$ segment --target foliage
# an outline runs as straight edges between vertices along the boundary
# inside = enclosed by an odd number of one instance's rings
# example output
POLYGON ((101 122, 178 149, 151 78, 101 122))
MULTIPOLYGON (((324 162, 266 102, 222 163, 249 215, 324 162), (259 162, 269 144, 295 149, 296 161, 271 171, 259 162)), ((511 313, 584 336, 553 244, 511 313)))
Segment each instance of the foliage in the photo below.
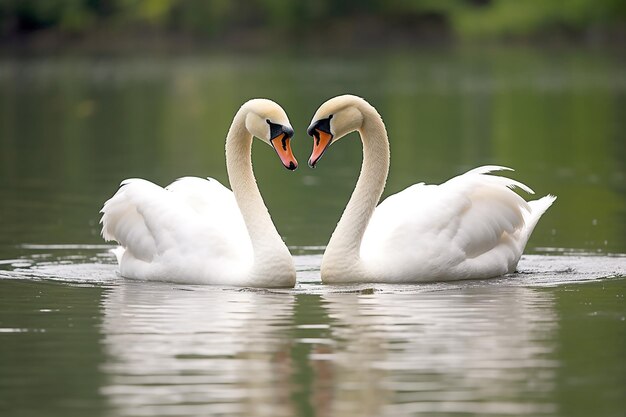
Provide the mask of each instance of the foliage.
POLYGON ((526 36, 553 31, 572 32, 595 29, 600 27, 618 25, 620 21, 623 22, 626 15, 626 3, 620 0, 604 0, 600 1, 586 0, 553 0, 549 1, 535 0, 496 0, 491 2, 490 8, 467 9, 462 13, 454 13, 454 25, 459 32, 469 35, 487 36, 500 35, 526 36))
POLYGON ((452 34, 463 38, 479 36, 498 37, 510 35, 517 36, 530 36, 547 32, 584 33, 589 30, 623 28, 626 17, 626 2, 619 0, 426 0, 417 1, 397 0, 345 0, 340 2, 328 0, 42 0, 0 0, 0 33, 3 37, 20 36, 42 30, 51 30, 71 35, 88 34, 93 31, 116 32, 130 32, 148 29, 166 33, 187 33, 195 36, 218 37, 251 28, 272 36, 291 35, 301 37, 317 36, 338 23, 362 32, 369 27, 386 29, 376 32, 385 34, 401 25, 409 35, 420 36, 422 27, 431 27, 434 21, 439 35, 452 34))

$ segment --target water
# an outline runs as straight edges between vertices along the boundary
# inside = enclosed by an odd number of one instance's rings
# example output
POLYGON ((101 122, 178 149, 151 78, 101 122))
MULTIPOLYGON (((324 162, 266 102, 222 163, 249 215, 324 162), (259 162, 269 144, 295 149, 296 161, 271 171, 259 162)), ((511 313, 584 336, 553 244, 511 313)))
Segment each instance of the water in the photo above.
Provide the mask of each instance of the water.
POLYGON ((92 58, 83 57, 3 59, 0 63, 0 378, 0 414, 8 416, 196 416, 205 415, 332 416, 457 416, 623 416, 626 387, 626 167, 625 123, 626 69, 623 53, 614 51, 535 50, 517 48, 482 51, 389 51, 368 56, 234 57, 228 56, 92 58), (363 95, 376 105, 388 125, 393 160, 386 196, 418 181, 437 182, 482 163, 513 166, 515 178, 528 184, 540 195, 555 193, 559 199, 540 222, 515 275, 499 279, 440 284, 323 286, 318 282, 321 253, 355 182, 360 162, 359 141, 347 139, 333 148, 314 171, 304 167, 311 144, 304 131, 316 107, 328 97, 347 92, 363 95), (293 290, 259 290, 137 282, 117 277, 114 259, 99 237, 98 210, 123 178, 140 176, 164 185, 183 175, 213 176, 226 184, 222 141, 233 114, 244 99, 257 96, 271 97, 284 106, 297 133, 292 146, 303 167, 293 173, 282 169, 272 150, 259 143, 253 148, 255 171, 273 219, 295 257, 299 283, 293 290))

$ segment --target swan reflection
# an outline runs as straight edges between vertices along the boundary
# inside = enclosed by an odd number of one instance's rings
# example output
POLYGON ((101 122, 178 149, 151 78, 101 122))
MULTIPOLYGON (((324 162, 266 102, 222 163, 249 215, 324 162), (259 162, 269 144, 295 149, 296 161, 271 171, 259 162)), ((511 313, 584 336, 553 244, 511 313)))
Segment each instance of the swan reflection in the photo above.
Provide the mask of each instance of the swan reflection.
POLYGON ((323 296, 323 302, 333 323, 331 337, 336 343, 331 352, 333 373, 327 372, 328 360, 321 361, 315 366, 321 378, 325 375, 330 379, 319 385, 329 392, 318 393, 319 398, 333 398, 324 415, 361 416, 401 416, 424 412, 428 415, 453 413, 537 415, 554 411, 548 400, 554 385, 556 363, 552 358, 554 335, 558 324, 551 293, 525 288, 482 288, 475 290, 466 288, 461 291, 444 291, 416 294, 328 294, 323 296))
POLYGON ((201 287, 174 287, 170 284, 124 282, 108 291, 104 298, 103 345, 108 358, 103 370, 108 376, 101 391, 118 416, 177 415, 289 416, 293 415, 340 416, 388 416, 469 414, 484 415, 545 415, 555 412, 553 403, 557 365, 554 356, 558 318, 552 293, 539 289, 469 284, 451 287, 403 292, 396 288, 388 293, 363 294, 327 291, 317 294, 248 292, 201 287))
POLYGON ((109 377, 101 392, 119 415, 212 415, 217 414, 258 415, 260 410, 271 410, 270 414, 276 416, 293 414, 289 407, 290 347, 289 335, 280 324, 291 319, 294 297, 288 294, 273 295, 254 292, 223 290, 207 287, 175 287, 171 285, 124 281, 121 285, 114 287, 104 296, 103 345, 110 358, 104 367, 104 371, 109 377))

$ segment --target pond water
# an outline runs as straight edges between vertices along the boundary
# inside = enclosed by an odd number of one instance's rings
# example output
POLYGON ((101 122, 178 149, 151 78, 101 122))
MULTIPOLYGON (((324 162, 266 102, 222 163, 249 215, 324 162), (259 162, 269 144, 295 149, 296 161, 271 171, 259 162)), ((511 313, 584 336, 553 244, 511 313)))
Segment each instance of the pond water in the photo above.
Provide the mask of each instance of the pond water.
POLYGON ((0 416, 127 416, 418 416, 624 416, 626 371, 626 55, 614 50, 540 50, 520 48, 388 51, 356 56, 307 56, 47 57, 2 58, 0 71, 0 416), (354 135, 332 149, 315 171, 305 167, 312 143, 304 131, 314 111, 326 98, 348 92, 366 97, 382 113, 391 138, 392 164, 385 196, 421 181, 437 183, 480 164, 495 164, 515 167, 514 177, 532 187, 539 196, 553 192, 559 199, 540 221, 515 274, 499 279, 438 284, 323 286, 318 279, 321 254, 355 183, 360 164, 360 144, 354 135), (227 185, 223 151, 225 133, 239 104, 251 97, 271 97, 285 108, 297 133, 292 143, 302 167, 293 173, 283 169, 271 148, 258 143, 253 147, 254 171, 276 226, 293 252, 299 275, 295 290, 260 290, 137 282, 118 277, 110 247, 99 238, 99 209, 124 177, 144 177, 162 185, 185 175, 212 176, 227 185))

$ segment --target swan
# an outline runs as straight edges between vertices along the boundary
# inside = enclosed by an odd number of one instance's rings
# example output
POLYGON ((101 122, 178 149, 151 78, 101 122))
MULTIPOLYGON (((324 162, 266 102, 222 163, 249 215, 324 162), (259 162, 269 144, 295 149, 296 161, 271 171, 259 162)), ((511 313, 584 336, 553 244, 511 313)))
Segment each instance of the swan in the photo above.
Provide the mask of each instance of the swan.
POLYGON ((122 277, 146 280, 168 281, 180 283, 262 287, 294 287, 296 277, 295 267, 289 251, 275 228, 258 188, 252 169, 251 152, 253 136, 274 147, 285 168, 292 170, 298 167, 290 146, 293 130, 285 112, 278 104, 266 99, 253 99, 243 104, 234 117, 226 138, 225 148, 227 172, 232 192, 213 178, 183 177, 164 188, 142 179, 128 179, 122 182, 116 194, 105 203, 101 211, 102 235, 106 241, 116 240, 120 245, 115 251, 122 277))
POLYGON ((330 99, 318 108, 307 131, 313 138, 313 149, 308 165, 314 167, 330 145, 351 132, 358 131, 363 145, 363 159, 361 171, 353 193, 327 246, 321 263, 321 278, 324 283, 375 282, 400 283, 488 278, 514 272, 528 239, 540 217, 557 198, 551 195, 528 202, 510 189, 517 187, 532 194, 532 190, 524 184, 505 177, 489 175, 491 172, 510 169, 498 166, 485 166, 470 170, 439 185, 415 184, 377 204, 383 192, 389 168, 389 144, 385 126, 377 110, 362 98, 350 95, 344 95, 330 99))

